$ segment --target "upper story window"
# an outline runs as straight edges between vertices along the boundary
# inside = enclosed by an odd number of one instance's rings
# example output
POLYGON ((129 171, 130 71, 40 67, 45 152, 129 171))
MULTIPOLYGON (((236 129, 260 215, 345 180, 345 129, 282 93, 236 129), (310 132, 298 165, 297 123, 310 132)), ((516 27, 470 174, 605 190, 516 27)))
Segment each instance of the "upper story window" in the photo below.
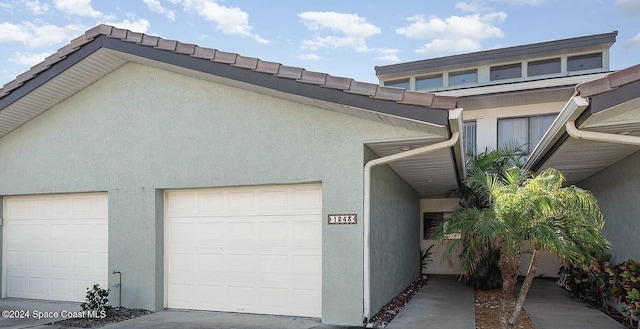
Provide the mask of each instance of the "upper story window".
POLYGON ((536 61, 528 62, 527 67, 527 72, 528 76, 535 76, 551 74, 560 73, 561 71, 561 58, 554 58, 556 59, 551 59, 536 61))
POLYGON ((473 70, 454 72, 449 73, 449 86, 453 86, 473 83, 477 83, 477 70, 475 69, 473 70))
POLYGON ((416 78, 416 89, 417 91, 421 91, 435 89, 443 87, 443 78, 442 74, 437 74, 439 75, 434 75, 419 77, 416 78))
POLYGON ((464 151, 466 155, 475 155, 477 147, 476 136, 476 121, 470 121, 468 122, 464 122, 463 141, 464 151))
POLYGON ((593 69, 602 68, 603 66, 603 60, 602 53, 594 53, 590 54, 575 56, 571 56, 567 58, 567 70, 571 72, 572 71, 576 71, 593 69))
POLYGON ((396 80, 386 81, 385 80, 384 85, 390 87, 394 87, 406 89, 410 89, 410 84, 409 79, 398 79, 400 80, 396 80))
POLYGON ((515 63, 517 64, 512 64, 499 66, 495 66, 490 68, 490 81, 518 78, 522 77, 522 68, 521 63, 515 63))
POLYGON ((553 122, 556 118, 556 114, 552 114, 548 115, 544 115, 528 117, 498 119, 498 148, 509 144, 526 145, 525 146, 530 153, 542 138, 553 122))

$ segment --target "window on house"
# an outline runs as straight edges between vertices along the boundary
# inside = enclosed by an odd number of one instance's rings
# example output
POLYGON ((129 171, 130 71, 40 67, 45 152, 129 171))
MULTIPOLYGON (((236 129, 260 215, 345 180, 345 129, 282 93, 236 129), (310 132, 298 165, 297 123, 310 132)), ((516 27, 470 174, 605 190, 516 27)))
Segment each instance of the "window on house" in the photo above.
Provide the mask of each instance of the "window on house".
POLYGON ((444 217, 445 217, 443 212, 426 212, 423 216, 423 239, 426 240, 432 239, 431 238, 436 229, 442 225, 444 221, 444 217))
POLYGON ((529 117, 498 119, 498 148, 512 143, 516 143, 518 145, 525 145, 526 149, 531 152, 542 138, 553 122, 556 117, 555 113, 550 115, 545 115, 529 117))
POLYGON ((567 70, 571 72, 571 71, 575 71, 586 70, 591 69, 602 68, 603 62, 602 53, 594 53, 590 54, 575 56, 568 57, 567 62, 567 70))
MULTIPOLYGON (((446 225, 446 220, 453 214, 449 212, 427 212, 423 214, 423 240, 430 240, 437 229, 441 227, 441 225, 446 225)), ((451 233, 446 236, 447 239, 460 239, 460 233, 451 233)))
POLYGON ((442 74, 438 74, 440 75, 434 75, 421 77, 417 77, 416 80, 416 90, 419 91, 429 90, 433 89, 442 88, 443 86, 443 78, 442 74))
POLYGON ((464 84, 475 83, 477 82, 477 70, 469 70, 471 71, 467 71, 453 72, 449 73, 449 86, 462 85, 464 84))
POLYGON ((464 146, 464 151, 466 155, 475 155, 477 146, 476 141, 476 121, 471 121, 467 122, 464 122, 463 140, 464 146))
POLYGON ((519 78, 522 76, 522 68, 521 63, 515 63, 517 64, 512 64, 499 66, 495 66, 490 68, 490 79, 491 81, 508 79, 519 78))
POLYGON ((409 79, 401 79, 397 80, 385 81, 384 84, 385 86, 392 87, 407 89, 407 90, 410 89, 410 84, 409 79))
POLYGON ((535 76, 551 74, 560 73, 561 71, 561 62, 560 58, 551 59, 538 61, 528 62, 527 67, 527 72, 528 76, 535 76))

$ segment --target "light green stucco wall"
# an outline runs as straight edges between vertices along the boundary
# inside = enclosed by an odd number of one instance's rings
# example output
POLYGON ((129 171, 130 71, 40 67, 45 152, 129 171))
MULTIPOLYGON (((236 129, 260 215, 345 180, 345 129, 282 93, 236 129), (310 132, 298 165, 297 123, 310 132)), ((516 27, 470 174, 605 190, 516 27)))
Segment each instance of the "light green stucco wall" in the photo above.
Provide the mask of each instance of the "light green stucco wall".
MULTIPOLYGON (((420 203, 419 194, 393 171, 389 166, 384 165, 372 168, 371 177, 371 249, 370 261, 371 275, 371 316, 375 314, 387 303, 418 277, 420 273, 420 252, 419 209, 420 203)), ((365 155, 367 159, 372 159, 375 155, 369 149, 365 149, 365 155)))
MULTIPOLYGON (((357 213, 361 218, 363 205, 363 141, 390 138, 417 137, 419 133, 361 119, 137 64, 128 64, 0 139, 0 195, 6 195, 106 191, 109 197, 109 271, 122 271, 122 306, 158 310, 164 306, 163 221, 163 192, 167 189, 317 182, 321 182, 323 191, 323 321, 327 323, 357 325, 362 324, 362 225, 326 225, 327 213, 357 213)), ((116 285, 117 276, 110 275, 110 286, 116 285)))
POLYGON ((631 258, 640 260, 640 152, 637 152, 610 166, 577 185, 593 192, 601 207, 605 218, 604 234, 611 243, 612 263, 618 263, 631 258))

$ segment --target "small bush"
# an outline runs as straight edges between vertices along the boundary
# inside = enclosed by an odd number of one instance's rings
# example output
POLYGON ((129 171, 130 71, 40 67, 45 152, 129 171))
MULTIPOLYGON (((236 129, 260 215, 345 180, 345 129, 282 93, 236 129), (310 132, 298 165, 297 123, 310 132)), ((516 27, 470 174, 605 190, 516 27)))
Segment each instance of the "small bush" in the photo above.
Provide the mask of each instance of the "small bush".
POLYGON ((87 288, 86 301, 81 304, 82 311, 94 311, 100 313, 106 313, 111 307, 108 303, 108 298, 109 290, 104 289, 99 286, 99 284, 94 284, 93 289, 87 288))
POLYGON ((640 319, 640 261, 635 261, 630 259, 616 266, 617 274, 617 280, 613 288, 613 295, 617 301, 624 303, 629 315, 637 320, 640 319))

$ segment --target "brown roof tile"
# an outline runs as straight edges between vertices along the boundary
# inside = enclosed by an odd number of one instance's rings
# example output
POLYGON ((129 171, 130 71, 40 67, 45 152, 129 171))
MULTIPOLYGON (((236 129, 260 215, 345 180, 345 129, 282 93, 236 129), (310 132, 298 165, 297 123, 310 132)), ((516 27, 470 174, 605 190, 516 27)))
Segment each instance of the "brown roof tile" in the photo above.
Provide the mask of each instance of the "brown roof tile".
POLYGON ((324 85, 322 85, 323 87, 341 90, 346 90, 350 89, 353 79, 349 78, 339 77, 329 75, 327 77, 324 85))
POLYGON ((75 51, 78 48, 73 48, 71 44, 68 44, 58 50, 57 52, 57 56, 61 58, 62 58, 75 51))
POLYGON ((193 57, 211 60, 213 59, 216 51, 215 49, 205 48, 197 46, 195 48, 194 54, 192 55, 193 57))
POLYGON ((29 72, 32 72, 33 75, 36 75, 41 72, 44 71, 50 67, 44 61, 37 64, 30 69, 29 72))
POLYGON ((580 84, 576 86, 576 89, 582 97, 587 97, 607 91, 612 90, 609 79, 607 77, 598 79, 580 84))
POLYGON ((136 43, 141 43, 143 38, 143 35, 145 34, 130 31, 129 32, 127 35, 126 39, 123 39, 123 41, 131 42, 136 43))
POLYGON ((301 78, 298 81, 311 84, 324 85, 326 81, 328 74, 324 73, 315 72, 311 71, 303 70, 301 78))
POLYGON ((45 63, 47 67, 49 67, 63 59, 59 57, 57 53, 55 53, 51 55, 47 57, 46 56, 44 63, 45 63))
POLYGON ((399 102, 405 104, 418 105, 427 107, 431 107, 433 101, 434 95, 432 94, 428 94, 423 92, 405 91, 404 98, 399 102))
POLYGON ((238 55, 236 58, 235 63, 231 66, 249 69, 253 70, 257 67, 258 63, 258 59, 256 58, 246 57, 238 55))
POLYGON ((258 60, 257 66, 255 70, 257 72, 272 74, 274 75, 278 73, 280 68, 281 64, 273 62, 258 60))
POLYGON ((160 38, 159 38, 157 46, 155 46, 155 48, 163 50, 176 51, 177 41, 173 40, 168 40, 160 38))
POLYGON ((5 92, 9 92, 21 86, 22 84, 23 83, 19 83, 18 80, 13 80, 3 86, 2 90, 5 92))
POLYGON ((301 78, 303 70, 303 68, 288 66, 284 65, 280 65, 280 67, 279 72, 275 75, 279 77, 294 79, 297 80, 301 78))
POLYGON ((100 35, 110 35, 111 31, 114 28, 111 26, 102 24, 92 28, 85 32, 85 38, 90 39, 92 39, 100 35))
POLYGON ((73 49, 76 49, 87 43, 91 41, 93 39, 86 38, 85 34, 81 36, 76 38, 72 40, 70 44, 73 49))
POLYGON ((189 55, 193 55, 194 54, 196 45, 178 42, 175 51, 177 53, 189 55))
POLYGON ((400 101, 403 99, 405 91, 404 89, 396 88, 389 87, 379 86, 377 90, 375 95, 372 97, 379 99, 391 100, 396 101, 400 101))
POLYGON ((457 97, 435 95, 431 104, 432 109, 433 108, 448 109, 455 109, 457 106, 457 97))
POLYGON ((230 64, 234 64, 238 55, 235 53, 226 52, 220 51, 216 51, 214 57, 212 61, 222 63, 230 64))
POLYGON ((345 90, 347 92, 351 93, 364 95, 369 96, 373 96, 376 94, 378 86, 379 85, 375 84, 363 82, 353 80, 351 84, 349 89, 345 90))
POLYGON ((114 38, 120 39, 124 39, 127 37, 127 33, 128 31, 129 30, 116 28, 114 27, 111 31, 110 35, 108 35, 109 37, 114 38))
POLYGON ((159 38, 160 37, 150 36, 145 34, 143 36, 141 44, 145 46, 149 46, 153 47, 157 46, 159 38))
POLYGON ((615 72, 610 74, 609 77, 611 87, 619 87, 623 85, 628 84, 640 80, 640 65, 635 65, 637 66, 630 67, 626 69, 615 72))
MULTIPOLYGON (((247 69, 281 78, 292 79, 302 83, 306 83, 339 90, 346 92, 399 103, 447 109, 454 108, 456 103, 456 97, 436 97, 432 94, 406 91, 401 89, 385 87, 370 83, 356 81, 348 78, 332 76, 325 73, 309 71, 299 67, 286 66, 275 62, 264 61, 254 58, 241 56, 235 53, 225 52, 176 41, 163 39, 158 37, 116 28, 108 25, 99 25, 87 31, 84 35, 74 39, 67 45, 59 49, 57 53, 53 54, 0 89, 0 99, 32 78, 50 67, 92 40, 101 35, 158 49, 188 55, 193 57, 231 65, 240 69, 247 69)), ((612 76, 614 80, 626 81, 628 75, 612 76)), ((633 79, 638 78, 634 74, 633 79)))

